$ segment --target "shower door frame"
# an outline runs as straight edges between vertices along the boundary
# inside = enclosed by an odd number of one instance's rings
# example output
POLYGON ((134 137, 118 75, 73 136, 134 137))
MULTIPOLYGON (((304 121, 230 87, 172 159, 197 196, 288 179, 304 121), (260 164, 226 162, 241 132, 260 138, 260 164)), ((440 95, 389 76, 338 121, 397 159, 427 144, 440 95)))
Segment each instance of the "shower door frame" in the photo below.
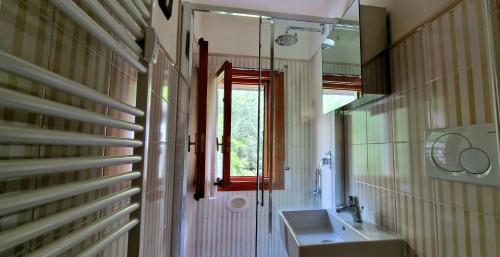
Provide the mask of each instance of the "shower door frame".
MULTIPOLYGON (((211 12, 225 14, 229 13, 256 16, 260 21, 264 18, 268 18, 271 24, 270 51, 269 62, 270 60, 270 73, 274 75, 274 19, 290 20, 299 21, 320 23, 331 24, 335 25, 339 22, 340 18, 330 18, 304 15, 288 14, 273 12, 252 10, 248 9, 228 7, 213 5, 209 5, 193 3, 187 1, 182 3, 182 8, 187 11, 191 18, 189 21, 189 31, 193 31, 194 24, 193 19, 194 12, 211 12)), ((273 257, 269 256, 271 248, 270 245, 272 241, 273 226, 272 221, 272 185, 267 188, 269 194, 268 199, 268 234, 267 257, 273 257)), ((257 198, 256 204, 258 213, 259 207, 264 207, 264 194, 265 188, 261 186, 257 186, 256 190, 257 198), (259 201, 259 190, 261 190, 261 193, 259 201)), ((259 246, 258 241, 259 215, 256 215, 256 228, 255 257, 257 256, 259 246)), ((271 75, 270 84, 270 99, 273 99, 273 94, 272 90, 274 83, 274 79, 271 75)), ((272 139, 272 132, 270 132, 271 135, 268 152, 271 157, 273 149, 272 139)), ((271 115, 270 120, 273 120, 274 105, 274 101, 271 100, 271 115)), ((272 163, 269 166, 269 176, 273 176, 272 163)), ((262 23, 259 22, 259 44, 261 37, 261 29, 262 23)), ((184 18, 180 16, 181 28, 184 28, 184 18)), ((183 37, 179 37, 179 44, 183 46, 183 37)), ((259 47, 259 64, 262 57, 261 52, 259 47)), ((184 238, 182 238, 180 245, 185 245, 184 238)), ((184 181, 187 182, 187 172, 184 175, 184 181)), ((190 44, 188 52, 193 52, 190 44)), ((270 127, 270 131, 274 131, 273 130, 271 121, 270 127)), ((187 77, 191 77, 191 69, 187 77)), ((186 194, 186 188, 183 188, 184 194, 186 194)), ((181 12, 183 16, 187 13, 181 12)), ((270 163, 274 159, 270 158, 270 163)), ((256 183, 259 184, 259 179, 256 183)))

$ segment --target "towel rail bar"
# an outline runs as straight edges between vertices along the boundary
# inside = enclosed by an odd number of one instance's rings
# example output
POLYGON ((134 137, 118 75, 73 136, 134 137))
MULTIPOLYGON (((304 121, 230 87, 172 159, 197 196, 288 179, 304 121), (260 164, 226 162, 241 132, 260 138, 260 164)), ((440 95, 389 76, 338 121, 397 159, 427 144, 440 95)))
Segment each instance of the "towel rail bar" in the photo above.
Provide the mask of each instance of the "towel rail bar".
MULTIPOLYGON (((146 67, 141 63, 126 50, 122 46, 119 42, 110 35, 98 24, 89 16, 82 10, 71 0, 50 0, 57 8, 63 12, 75 22, 85 29, 89 33, 108 47, 136 68, 139 72, 144 73, 147 71, 146 67)), ((122 2, 126 3, 129 1, 124 1, 122 2)))
POLYGON ((68 93, 85 98, 90 100, 133 115, 140 117, 144 115, 144 112, 134 107, 116 100, 111 97, 94 90, 60 75, 33 64, 0 50, 0 69, 5 71, 37 82, 68 93))
POLYGON ((69 171, 96 168, 136 163, 142 161, 142 156, 127 155, 125 156, 101 156, 79 157, 54 158, 38 159, 22 159, 0 160, 0 179, 8 179, 20 177, 39 175, 57 173, 55 172, 69 171))
POLYGON ((113 242, 122 236, 130 230, 139 223, 138 219, 134 219, 122 226, 112 231, 108 234, 106 235, 98 241, 96 241, 93 245, 76 255, 76 257, 91 257, 95 256, 106 247, 113 242))
POLYGON ((70 183, 22 193, 4 195, 0 197, 0 216, 22 210, 67 198, 113 185, 122 182, 132 180, 141 176, 141 172, 134 171, 130 172, 119 174, 70 183))
POLYGON ((54 241, 35 251, 25 256, 27 257, 37 257, 56 256, 76 245, 82 241, 106 228, 132 212, 139 208, 139 204, 134 203, 90 224, 67 235, 66 236, 54 241))
POLYGON ((149 19, 151 16, 147 8, 143 2, 141 1, 143 0, 133 0, 135 5, 143 17, 149 19))
POLYGON ((78 206, 74 208, 45 217, 36 221, 30 222, 0 233, 0 251, 13 247, 62 226, 81 218, 89 214, 97 211, 117 202, 128 198, 140 192, 140 188, 134 187, 136 188, 131 188, 117 192, 91 202, 78 206))
POLYGON ((138 132, 143 131, 143 127, 139 125, 129 122, 108 117, 104 115, 84 110, 83 109, 67 105, 33 96, 25 94, 12 90, 0 87, 0 106, 20 109, 25 111, 44 114, 73 120, 95 124, 138 132))
POLYGON ((143 50, 134 40, 131 34, 113 18, 109 12, 107 12, 105 8, 101 5, 99 1, 82 1, 81 3, 85 6, 95 15, 108 27, 110 28, 114 35, 121 39, 124 43, 138 55, 142 54, 143 50))
POLYGON ((140 25, 139 26, 136 22, 124 8, 115 0, 103 0, 103 1, 108 7, 116 16, 121 23, 125 25, 138 41, 144 38, 144 32, 140 25))
POLYGON ((30 128, 6 125, 0 125, 0 143, 5 144, 27 144, 31 145, 33 144, 56 145, 71 145, 102 146, 129 147, 139 147, 143 145, 142 141, 129 139, 103 136, 80 133, 52 130, 48 129, 30 128))
POLYGON ((136 6, 132 1, 133 0, 124 0, 120 1, 120 3, 128 12, 136 22, 137 22, 144 27, 148 26, 145 20, 142 16, 140 12, 136 6))

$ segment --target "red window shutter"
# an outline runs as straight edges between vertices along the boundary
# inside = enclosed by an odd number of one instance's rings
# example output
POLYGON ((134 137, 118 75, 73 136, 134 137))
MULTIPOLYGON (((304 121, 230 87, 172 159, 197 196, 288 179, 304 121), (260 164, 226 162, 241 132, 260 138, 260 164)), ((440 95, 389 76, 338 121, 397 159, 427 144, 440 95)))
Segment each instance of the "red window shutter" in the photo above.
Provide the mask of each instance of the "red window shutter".
POLYGON ((198 86, 197 103, 197 113, 198 117, 196 133, 196 148, 195 152, 196 156, 196 164, 195 168, 196 170, 195 191, 194 198, 197 200, 204 198, 205 190, 205 182, 206 174, 205 167, 206 155, 205 150, 206 146, 205 141, 206 143, 207 111, 207 96, 208 74, 208 42, 202 38, 198 40, 199 52, 198 86))
POLYGON ((223 120, 222 152, 223 160, 222 166, 223 176, 221 186, 227 186, 231 184, 230 164, 231 134, 231 119, 232 97, 232 65, 229 61, 225 61, 224 63, 218 71, 216 76, 220 77, 223 76, 224 89, 224 93, 223 102, 224 103, 223 110, 224 115, 223 120))

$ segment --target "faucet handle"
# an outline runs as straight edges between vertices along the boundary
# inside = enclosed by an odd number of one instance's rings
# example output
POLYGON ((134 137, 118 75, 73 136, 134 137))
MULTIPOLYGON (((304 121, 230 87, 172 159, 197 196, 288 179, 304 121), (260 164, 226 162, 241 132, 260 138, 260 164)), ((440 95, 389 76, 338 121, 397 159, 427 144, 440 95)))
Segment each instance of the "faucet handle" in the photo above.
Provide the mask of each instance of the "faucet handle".
POLYGON ((350 206, 354 206, 358 205, 359 207, 359 200, 357 196, 350 195, 349 194, 348 199, 347 205, 350 206))
POLYGON ((348 197, 347 205, 352 206, 353 205, 355 200, 354 201, 354 196, 350 195, 348 197))

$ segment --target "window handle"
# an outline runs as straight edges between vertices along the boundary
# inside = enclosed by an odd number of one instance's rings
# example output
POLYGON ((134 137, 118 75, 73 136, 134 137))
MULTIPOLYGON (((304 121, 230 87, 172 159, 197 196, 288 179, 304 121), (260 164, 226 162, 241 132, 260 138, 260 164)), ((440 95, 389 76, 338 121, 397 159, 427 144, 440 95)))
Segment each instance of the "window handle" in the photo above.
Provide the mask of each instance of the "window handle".
POLYGON ((218 152, 221 148, 222 150, 221 152, 223 152, 223 147, 223 143, 219 143, 219 139, 217 136, 216 141, 216 148, 218 152))
POLYGON ((195 153, 196 151, 197 146, 196 141, 191 141, 191 138, 189 134, 188 139, 188 152, 190 152, 191 147, 194 146, 195 148, 195 153))

